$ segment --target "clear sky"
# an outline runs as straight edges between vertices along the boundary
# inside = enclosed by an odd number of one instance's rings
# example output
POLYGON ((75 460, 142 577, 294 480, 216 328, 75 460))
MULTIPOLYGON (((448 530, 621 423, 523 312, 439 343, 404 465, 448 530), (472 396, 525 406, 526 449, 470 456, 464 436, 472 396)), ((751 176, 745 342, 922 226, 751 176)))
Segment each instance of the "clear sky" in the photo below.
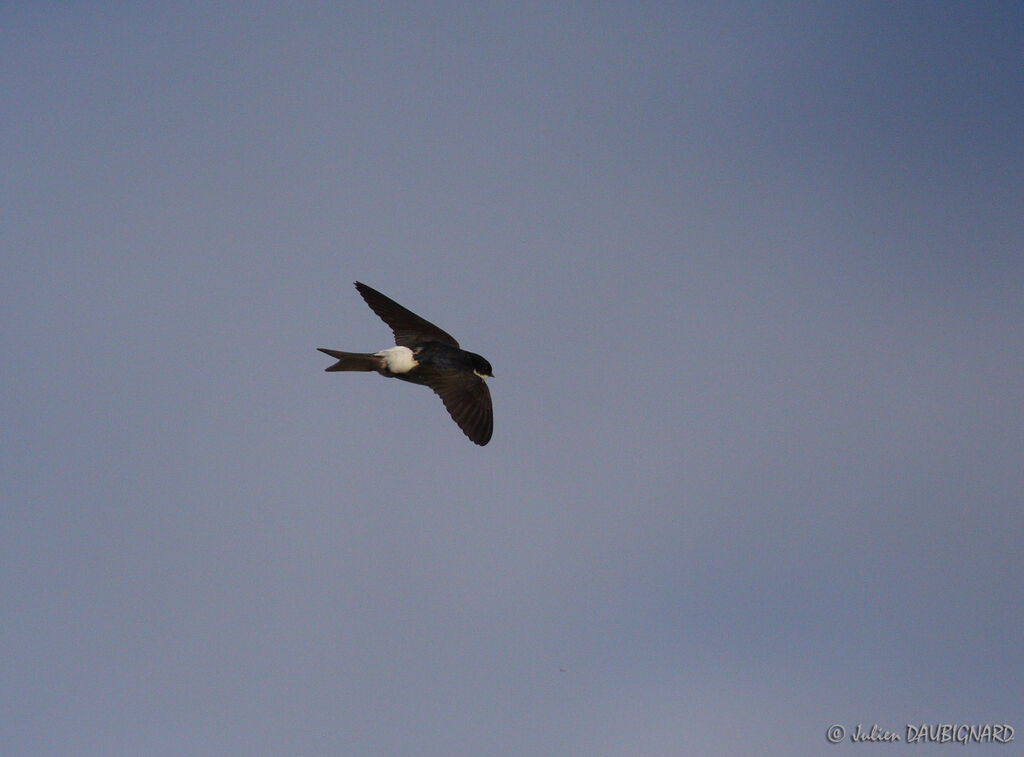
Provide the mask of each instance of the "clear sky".
MULTIPOLYGON (((1010 724, 1024 741, 1024 12, 1015 3, 5 3, 0 10, 0 336, 3 358, 0 541, 0 750, 5 755, 527 755, 531 756, 836 755, 907 748, 851 744, 848 733, 875 724, 906 738, 906 724, 1010 724), (468 442, 429 390, 369 374, 328 374, 318 347, 372 351, 391 345, 391 335, 351 286, 361 279, 443 328, 494 365, 495 437, 484 449, 468 442), (848 729, 843 745, 825 742, 831 724, 848 729)), ((1003 746, 918 745, 927 755, 1009 754, 1003 746)))

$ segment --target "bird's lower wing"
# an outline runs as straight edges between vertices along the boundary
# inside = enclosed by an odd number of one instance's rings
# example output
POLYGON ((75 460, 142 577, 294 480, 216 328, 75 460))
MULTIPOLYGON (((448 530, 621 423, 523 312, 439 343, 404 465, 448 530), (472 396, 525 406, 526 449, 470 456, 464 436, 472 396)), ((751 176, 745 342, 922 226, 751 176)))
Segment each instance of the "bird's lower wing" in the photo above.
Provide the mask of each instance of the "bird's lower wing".
POLYGON ((424 381, 441 399, 452 418, 471 441, 482 446, 490 441, 493 429, 493 414, 490 394, 484 380, 472 374, 460 371, 434 371, 423 376, 424 381))

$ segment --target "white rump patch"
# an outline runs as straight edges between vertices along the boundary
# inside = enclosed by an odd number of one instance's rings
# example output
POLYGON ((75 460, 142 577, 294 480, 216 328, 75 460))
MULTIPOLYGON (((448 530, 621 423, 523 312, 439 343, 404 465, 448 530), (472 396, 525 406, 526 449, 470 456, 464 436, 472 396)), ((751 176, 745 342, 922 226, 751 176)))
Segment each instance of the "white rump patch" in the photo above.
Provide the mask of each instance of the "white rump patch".
POLYGON ((384 358, 387 369, 392 373, 400 374, 409 372, 419 364, 414 358, 412 350, 407 347, 401 346, 395 346, 379 351, 374 355, 384 358))

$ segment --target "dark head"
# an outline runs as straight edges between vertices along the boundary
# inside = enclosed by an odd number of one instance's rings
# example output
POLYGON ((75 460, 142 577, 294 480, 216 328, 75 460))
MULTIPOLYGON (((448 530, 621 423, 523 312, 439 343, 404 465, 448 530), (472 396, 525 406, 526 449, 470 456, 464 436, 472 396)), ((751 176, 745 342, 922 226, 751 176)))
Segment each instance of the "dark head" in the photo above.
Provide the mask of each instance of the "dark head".
POLYGON ((481 377, 494 377, 490 363, 480 355, 473 353, 467 353, 472 364, 474 372, 481 377))

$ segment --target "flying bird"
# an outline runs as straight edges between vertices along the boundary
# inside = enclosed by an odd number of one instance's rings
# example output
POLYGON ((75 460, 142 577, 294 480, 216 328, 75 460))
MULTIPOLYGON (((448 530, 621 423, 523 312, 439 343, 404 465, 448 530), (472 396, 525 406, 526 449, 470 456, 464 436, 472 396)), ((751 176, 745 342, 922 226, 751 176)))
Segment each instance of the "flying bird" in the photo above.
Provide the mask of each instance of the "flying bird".
POLYGON ((325 371, 375 371, 385 376, 427 386, 440 397, 452 418, 470 440, 483 447, 491 440, 493 426, 492 401, 484 379, 493 376, 491 365, 480 355, 463 350, 452 336, 362 282, 355 282, 355 286, 368 305, 393 331, 396 345, 372 354, 345 352, 323 348, 317 349, 338 361, 325 371))

